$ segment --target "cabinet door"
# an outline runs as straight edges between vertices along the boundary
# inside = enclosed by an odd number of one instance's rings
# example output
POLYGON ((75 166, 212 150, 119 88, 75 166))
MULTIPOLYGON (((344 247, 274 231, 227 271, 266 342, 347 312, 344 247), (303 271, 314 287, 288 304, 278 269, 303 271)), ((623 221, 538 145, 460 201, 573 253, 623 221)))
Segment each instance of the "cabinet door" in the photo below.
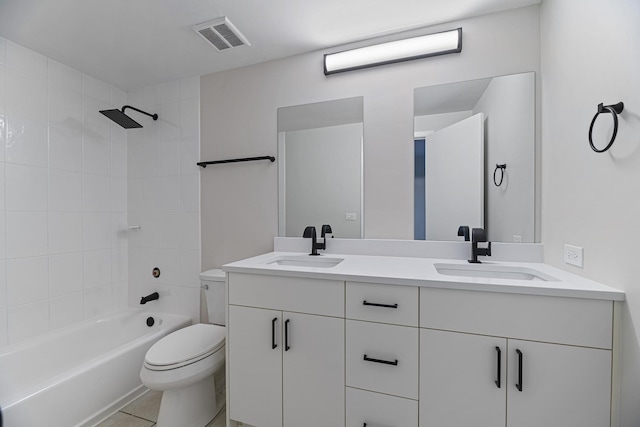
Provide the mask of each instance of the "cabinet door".
POLYGON ((277 311, 228 305, 228 334, 227 338, 229 374, 229 396, 227 409, 231 419, 252 425, 263 427, 282 427, 282 341, 281 331, 282 323, 281 312, 277 311))
POLYGON ((425 329, 420 330, 420 375, 419 418, 421 427, 505 426, 506 392, 507 387, 506 374, 506 362, 507 350, 506 339, 500 338, 425 329))
MULTIPOLYGON (((344 338, 344 319, 285 312, 283 316, 284 337, 283 342, 283 363, 284 427, 337 427, 344 426, 345 419, 344 338)), ((265 423, 256 423, 261 427, 265 423)))
POLYGON ((508 427, 567 427, 571 426, 590 427, 610 426, 611 376, 611 351, 598 349, 513 340, 509 340, 509 366, 508 403, 508 427), (521 361, 519 351, 522 355, 521 361))

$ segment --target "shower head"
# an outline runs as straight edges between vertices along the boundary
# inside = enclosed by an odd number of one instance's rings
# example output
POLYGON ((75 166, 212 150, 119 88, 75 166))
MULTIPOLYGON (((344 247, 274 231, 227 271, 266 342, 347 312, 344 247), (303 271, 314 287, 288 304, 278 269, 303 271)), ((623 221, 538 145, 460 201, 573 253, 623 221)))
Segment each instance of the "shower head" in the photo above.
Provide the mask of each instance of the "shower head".
POLYGON ((141 128, 144 127, 123 112, 128 108, 149 116, 153 118, 153 120, 158 120, 158 114, 151 114, 130 106, 126 105, 120 110, 117 109, 103 110, 98 111, 113 121, 121 126, 126 129, 137 128, 141 128))

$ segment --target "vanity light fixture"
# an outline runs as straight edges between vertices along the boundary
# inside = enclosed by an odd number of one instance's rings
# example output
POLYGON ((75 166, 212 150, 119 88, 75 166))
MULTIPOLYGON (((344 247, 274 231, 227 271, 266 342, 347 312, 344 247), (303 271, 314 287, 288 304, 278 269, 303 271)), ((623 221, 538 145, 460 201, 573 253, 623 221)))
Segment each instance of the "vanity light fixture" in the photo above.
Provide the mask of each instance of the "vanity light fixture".
POLYGON ((325 75, 399 62, 452 53, 459 53, 462 49, 462 27, 457 29, 405 39, 324 55, 324 71, 325 75))

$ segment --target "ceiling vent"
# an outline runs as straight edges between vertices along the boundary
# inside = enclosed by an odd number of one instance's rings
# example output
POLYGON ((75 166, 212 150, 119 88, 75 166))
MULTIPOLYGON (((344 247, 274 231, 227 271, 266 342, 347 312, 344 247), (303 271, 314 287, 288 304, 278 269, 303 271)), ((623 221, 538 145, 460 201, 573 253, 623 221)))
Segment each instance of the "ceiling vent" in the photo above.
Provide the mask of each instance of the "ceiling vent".
POLYGON ((222 17, 211 21, 196 25, 190 28, 194 31, 219 51, 223 51, 229 49, 245 45, 250 46, 248 41, 226 17, 222 17))

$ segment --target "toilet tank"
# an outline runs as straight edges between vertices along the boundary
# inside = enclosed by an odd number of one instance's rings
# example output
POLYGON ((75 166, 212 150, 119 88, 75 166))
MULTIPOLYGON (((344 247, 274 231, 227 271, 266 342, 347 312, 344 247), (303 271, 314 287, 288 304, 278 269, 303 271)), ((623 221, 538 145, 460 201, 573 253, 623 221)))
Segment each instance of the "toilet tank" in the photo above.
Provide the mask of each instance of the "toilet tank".
POLYGON ((226 292, 225 273, 220 269, 213 269, 200 273, 200 279, 202 288, 201 297, 201 311, 204 311, 205 305, 208 316, 208 323, 225 326, 226 320, 226 292))

